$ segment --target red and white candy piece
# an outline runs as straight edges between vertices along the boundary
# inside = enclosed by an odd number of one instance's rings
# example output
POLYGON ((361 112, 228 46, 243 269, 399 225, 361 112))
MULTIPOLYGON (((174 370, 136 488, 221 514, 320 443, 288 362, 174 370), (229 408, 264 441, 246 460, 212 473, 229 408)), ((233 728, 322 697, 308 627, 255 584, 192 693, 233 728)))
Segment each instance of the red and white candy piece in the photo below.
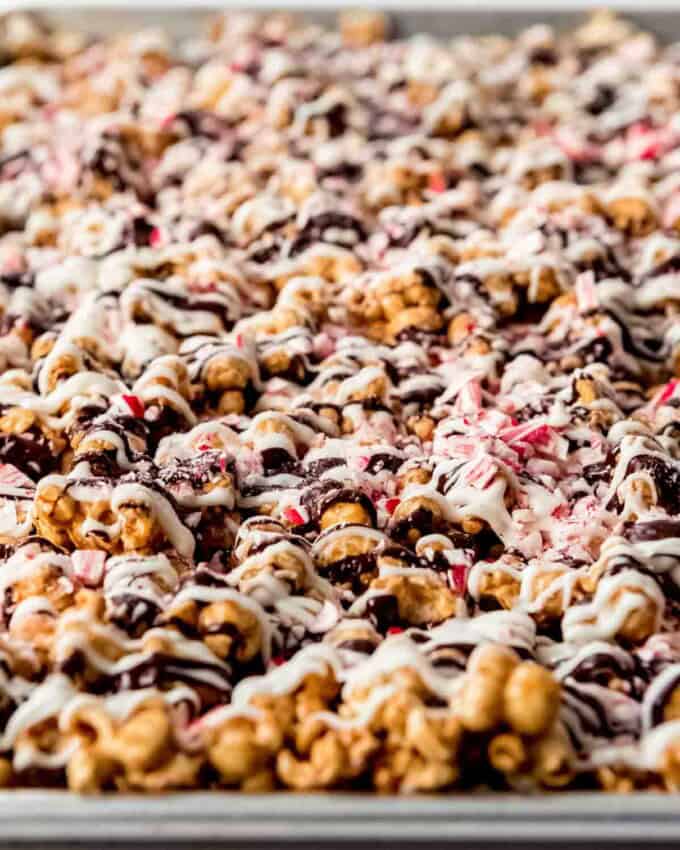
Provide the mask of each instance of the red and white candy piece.
POLYGON ((578 276, 575 285, 575 291, 579 312, 586 313, 596 310, 599 304, 594 273, 591 271, 586 271, 578 276))
POLYGON ((76 550, 71 554, 71 559, 75 576, 85 585, 89 587, 94 587, 100 585, 104 572, 104 566, 106 558, 106 553, 100 550, 76 550))
POLYGON ((11 464, 0 464, 0 494, 3 488, 9 488, 33 490, 36 484, 27 476, 16 467, 11 464))
POLYGON ((145 405, 143 400, 139 396, 131 394, 122 394, 122 399, 134 418, 143 418, 145 411, 145 405))

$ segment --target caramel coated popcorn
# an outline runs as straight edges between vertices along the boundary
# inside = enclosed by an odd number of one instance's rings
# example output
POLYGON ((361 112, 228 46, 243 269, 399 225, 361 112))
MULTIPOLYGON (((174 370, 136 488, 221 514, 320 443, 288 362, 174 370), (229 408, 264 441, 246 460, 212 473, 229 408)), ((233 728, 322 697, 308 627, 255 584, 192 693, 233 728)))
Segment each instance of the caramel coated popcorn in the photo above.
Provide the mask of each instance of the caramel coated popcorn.
POLYGON ((103 38, 53 31, 28 15, 7 16, 0 25, 0 786, 65 787, 80 793, 203 789, 414 792, 588 789, 619 791, 680 789, 680 138, 677 49, 604 12, 568 34, 535 25, 515 37, 392 38, 389 18, 379 12, 346 12, 333 33, 286 15, 223 15, 199 38, 176 43, 160 29, 103 38))

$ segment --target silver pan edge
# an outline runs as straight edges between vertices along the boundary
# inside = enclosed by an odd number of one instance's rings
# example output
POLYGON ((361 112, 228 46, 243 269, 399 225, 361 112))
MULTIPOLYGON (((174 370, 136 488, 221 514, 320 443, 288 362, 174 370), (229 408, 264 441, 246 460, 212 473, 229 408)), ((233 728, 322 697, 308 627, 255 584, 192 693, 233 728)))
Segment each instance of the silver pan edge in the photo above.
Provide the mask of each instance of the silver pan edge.
POLYGON ((122 842, 162 845, 177 843, 195 848, 217 842, 222 846, 236 847, 256 843, 284 847, 301 844, 315 847, 388 842, 385 847, 420 846, 431 842, 471 846, 528 843, 545 846, 559 841, 560 847, 623 845, 678 847, 680 843, 680 807, 676 796, 655 794, 609 795, 596 792, 527 796, 511 794, 450 794, 433 797, 384 797, 355 794, 288 794, 248 795, 230 792, 180 793, 157 796, 105 795, 84 798, 67 792, 19 790, 0 793, 0 843, 19 840, 41 846, 69 846, 69 841, 87 842, 88 846, 122 842))

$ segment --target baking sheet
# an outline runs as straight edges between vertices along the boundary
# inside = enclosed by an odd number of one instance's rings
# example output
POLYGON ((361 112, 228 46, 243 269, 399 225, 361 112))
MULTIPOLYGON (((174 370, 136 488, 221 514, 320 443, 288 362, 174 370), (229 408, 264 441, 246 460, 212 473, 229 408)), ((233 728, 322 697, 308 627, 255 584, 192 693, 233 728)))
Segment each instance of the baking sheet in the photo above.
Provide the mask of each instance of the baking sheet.
POLYGON ((38 846, 72 846, 74 839, 99 848, 105 843, 126 841, 138 847, 141 842, 169 847, 174 845, 197 847, 213 844, 232 847, 305 845, 316 848, 362 844, 366 846, 412 847, 438 843, 472 846, 499 846, 512 842, 562 846, 619 846, 629 844, 677 848, 680 844, 680 807, 678 797, 655 794, 617 795, 570 793, 528 797, 513 795, 443 795, 435 797, 390 798, 348 794, 306 795, 287 794, 245 795, 225 792, 174 794, 157 797, 106 796, 81 798, 65 792, 16 791, 0 793, 0 841, 28 840, 38 846))
MULTIPOLYGON (((254 848, 304 846, 321 850, 348 846, 414 848, 429 844, 500 848, 513 841, 563 849, 583 846, 680 848, 680 796, 649 794, 612 795, 599 792, 525 796, 514 794, 445 794, 434 797, 384 797, 348 794, 288 794, 248 795, 225 792, 178 793, 159 796, 106 795, 85 798, 63 791, 16 790, 0 792, 0 846, 70 848, 78 844, 99 848, 125 845, 194 848, 213 846, 254 848)), ((166 8, 119 8, 105 3, 96 8, 47 7, 37 10, 46 20, 94 33, 124 32, 159 25, 176 37, 197 34, 219 7, 181 5, 168 0, 166 8)), ((563 28, 582 20, 582 12, 540 12, 490 4, 482 11, 469 9, 392 12, 392 20, 400 36, 429 31, 442 37, 490 32, 513 33, 539 20, 563 28)), ((626 15, 667 41, 680 39, 680 2, 675 10, 624 11, 626 15)), ((332 26, 337 12, 313 7, 304 11, 305 18, 332 26)), ((0 12, 9 7, 0 0, 0 12)), ((299 0, 290 6, 300 8, 299 0)))

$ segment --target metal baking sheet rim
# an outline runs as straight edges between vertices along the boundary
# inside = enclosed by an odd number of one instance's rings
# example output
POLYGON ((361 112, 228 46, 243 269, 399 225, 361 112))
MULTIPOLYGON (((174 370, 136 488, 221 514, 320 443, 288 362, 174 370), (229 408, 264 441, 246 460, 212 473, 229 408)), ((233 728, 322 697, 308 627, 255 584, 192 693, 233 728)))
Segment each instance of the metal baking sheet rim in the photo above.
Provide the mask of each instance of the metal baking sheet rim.
MULTIPOLYGON (((433 797, 386 797, 357 794, 288 794, 249 795, 229 792, 186 792, 160 796, 106 795, 85 798, 65 791, 19 789, 0 792, 0 845, 18 841, 45 845, 89 841, 163 843, 182 841, 240 844, 254 842, 296 843, 389 841, 394 844, 428 841, 473 844, 510 841, 587 843, 646 841, 680 846, 680 805, 675 795, 647 794, 612 795, 599 792, 525 796, 514 794, 446 794, 433 797)), ((442 36, 487 32, 512 33, 538 19, 564 27, 581 18, 583 11, 539 14, 526 8, 488 5, 483 12, 464 5, 450 12, 439 9, 423 11, 390 10, 389 4, 377 3, 389 12, 398 32, 408 35, 418 32, 435 32, 442 36)), ((122 9, 106 2, 97 7, 32 7, 49 21, 79 27, 94 33, 126 31, 160 22, 175 35, 197 34, 205 20, 221 7, 199 3, 198 8, 167 0, 164 10, 141 4, 137 9, 122 9)), ((680 39, 680 11, 626 8, 623 13, 667 39, 680 39)), ((304 8, 299 1, 289 7, 318 22, 332 22, 336 11, 304 8)), ((1 12, 32 4, 0 3, 1 12)))
POLYGON ((507 841, 578 843, 629 843, 633 841, 677 846, 680 838, 680 806, 674 796, 654 794, 618 795, 578 793, 524 797, 516 795, 449 795, 434 797, 393 798, 355 794, 299 795, 288 794, 246 795, 226 792, 180 793, 149 797, 108 795, 87 798, 59 791, 12 791, 0 793, 0 843, 18 839, 47 845, 69 840, 86 841, 165 843, 172 842, 216 842, 234 844, 275 841, 277 845, 328 842, 340 844, 356 841, 387 841, 395 845, 413 842, 437 842, 474 844, 507 841))

